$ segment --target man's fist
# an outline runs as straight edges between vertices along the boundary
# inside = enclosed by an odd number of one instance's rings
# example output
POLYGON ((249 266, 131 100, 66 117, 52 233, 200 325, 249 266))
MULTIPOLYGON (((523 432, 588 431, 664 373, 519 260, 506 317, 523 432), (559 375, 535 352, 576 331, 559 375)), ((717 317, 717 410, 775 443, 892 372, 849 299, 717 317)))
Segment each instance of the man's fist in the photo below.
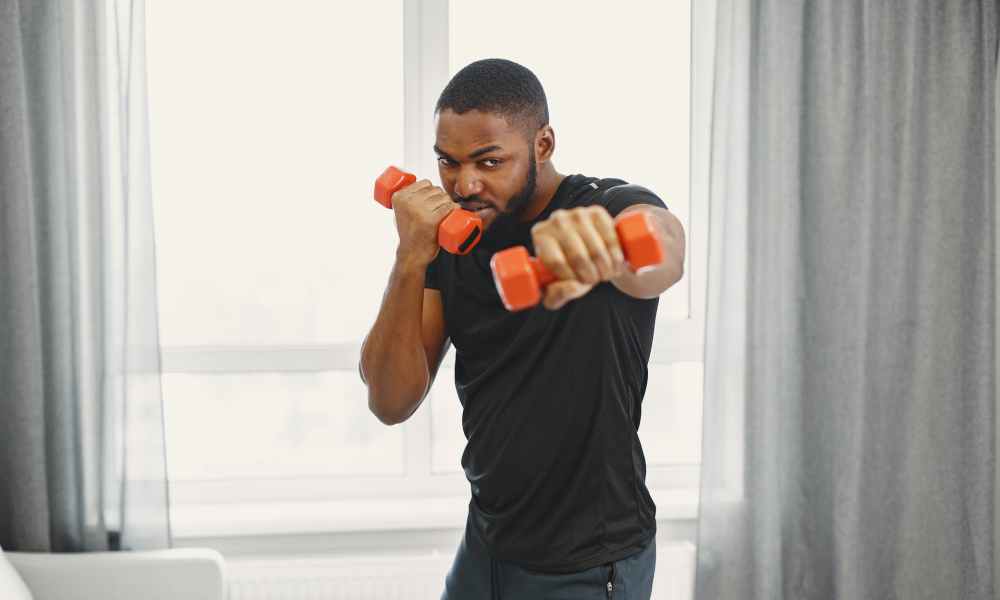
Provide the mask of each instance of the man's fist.
POLYGON ((416 261, 423 265, 429 264, 436 256, 439 250, 438 229, 441 222, 458 206, 442 188, 433 185, 429 180, 424 179, 417 181, 392 195, 392 205, 399 237, 399 247, 396 254, 407 259, 416 261))
POLYGON ((624 272, 626 264, 613 219, 603 206, 594 205, 554 211, 549 218, 533 226, 531 232, 536 257, 555 275, 557 280, 546 287, 543 300, 544 306, 551 310, 557 309, 571 300, 581 297, 600 282, 610 280, 624 272))

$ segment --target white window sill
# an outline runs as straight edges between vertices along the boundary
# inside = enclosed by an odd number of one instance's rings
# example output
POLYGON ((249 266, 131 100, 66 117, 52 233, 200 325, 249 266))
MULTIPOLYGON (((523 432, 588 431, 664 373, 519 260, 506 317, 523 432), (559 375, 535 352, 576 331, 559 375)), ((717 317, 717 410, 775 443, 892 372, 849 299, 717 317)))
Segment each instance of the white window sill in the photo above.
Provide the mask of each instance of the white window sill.
MULTIPOLYGON (((375 499, 317 502, 276 502, 248 504, 183 505, 171 507, 171 521, 174 538, 230 537, 259 535, 281 535, 311 533, 391 531, 434 529, 460 529, 465 526, 470 496, 457 497, 375 499)), ((698 518, 698 490, 659 489, 650 491, 657 506, 657 520, 689 520, 698 518)))

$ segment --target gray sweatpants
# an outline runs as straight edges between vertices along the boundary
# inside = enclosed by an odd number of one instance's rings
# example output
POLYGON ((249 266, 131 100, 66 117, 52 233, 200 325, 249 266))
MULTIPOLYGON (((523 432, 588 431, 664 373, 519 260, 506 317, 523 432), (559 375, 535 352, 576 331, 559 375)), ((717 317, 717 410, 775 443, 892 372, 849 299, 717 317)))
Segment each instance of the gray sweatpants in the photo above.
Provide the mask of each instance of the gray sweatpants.
POLYGON ((471 527, 468 521, 452 566, 447 575, 442 600, 650 600, 656 561, 655 535, 641 551, 623 559, 571 574, 548 574, 528 570, 508 562, 493 559, 471 527))

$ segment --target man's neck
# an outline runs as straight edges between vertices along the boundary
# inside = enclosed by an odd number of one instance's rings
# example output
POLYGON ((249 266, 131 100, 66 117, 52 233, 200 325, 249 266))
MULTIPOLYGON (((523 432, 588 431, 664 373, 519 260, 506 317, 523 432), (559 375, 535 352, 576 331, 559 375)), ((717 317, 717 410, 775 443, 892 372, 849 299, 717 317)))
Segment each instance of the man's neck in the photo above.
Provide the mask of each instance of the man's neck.
POLYGON ((551 162, 546 162, 542 169, 538 173, 536 189, 528 208, 523 212, 519 220, 522 222, 527 222, 535 218, 545 210, 565 176, 557 172, 551 162))

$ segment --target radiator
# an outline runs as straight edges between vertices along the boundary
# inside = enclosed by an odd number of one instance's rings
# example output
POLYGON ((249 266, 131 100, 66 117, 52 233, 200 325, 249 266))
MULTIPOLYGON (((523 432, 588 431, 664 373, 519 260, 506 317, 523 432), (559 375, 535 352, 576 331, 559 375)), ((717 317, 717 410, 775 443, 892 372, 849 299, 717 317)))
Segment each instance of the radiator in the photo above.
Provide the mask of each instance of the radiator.
MULTIPOLYGON (((430 555, 371 558, 312 558, 228 559, 226 565, 229 600, 440 600, 445 576, 452 563, 453 555, 435 553, 430 555)), ((658 541, 653 600, 692 600, 694 564, 694 545, 688 542, 662 543, 658 541)))

